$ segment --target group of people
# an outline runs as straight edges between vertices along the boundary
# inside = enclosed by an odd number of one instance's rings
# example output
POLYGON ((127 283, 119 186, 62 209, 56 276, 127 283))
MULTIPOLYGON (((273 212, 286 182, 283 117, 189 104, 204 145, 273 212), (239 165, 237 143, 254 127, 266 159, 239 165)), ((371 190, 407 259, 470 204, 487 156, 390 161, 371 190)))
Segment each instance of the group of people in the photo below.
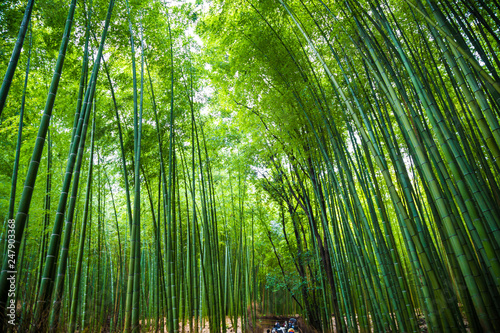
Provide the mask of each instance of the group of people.
MULTIPOLYGON (((290 322, 285 321, 281 326, 279 322, 276 322, 273 328, 273 332, 280 333, 288 332, 289 333, 294 333, 296 328, 296 319, 292 318, 290 321, 290 322)), ((266 332, 269 333, 269 330, 266 332)))

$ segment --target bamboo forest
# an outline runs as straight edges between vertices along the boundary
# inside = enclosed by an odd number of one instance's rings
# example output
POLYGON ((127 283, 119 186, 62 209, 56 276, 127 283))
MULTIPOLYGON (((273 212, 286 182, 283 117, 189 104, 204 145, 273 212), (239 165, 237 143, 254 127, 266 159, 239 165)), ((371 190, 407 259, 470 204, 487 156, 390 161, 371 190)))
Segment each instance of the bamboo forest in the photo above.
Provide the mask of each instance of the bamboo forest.
POLYGON ((468 332, 500 332, 500 0, 1 0, 0 5, 0 279, 0 332, 167 332, 171 333, 468 332))

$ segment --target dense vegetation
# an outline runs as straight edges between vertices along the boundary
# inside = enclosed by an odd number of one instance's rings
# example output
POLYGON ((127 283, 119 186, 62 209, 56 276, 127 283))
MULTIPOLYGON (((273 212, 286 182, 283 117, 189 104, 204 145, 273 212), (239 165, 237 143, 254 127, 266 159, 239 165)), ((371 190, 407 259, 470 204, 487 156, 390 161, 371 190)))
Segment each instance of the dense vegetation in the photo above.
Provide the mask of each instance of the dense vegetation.
POLYGON ((0 74, 4 77, 0 91, 0 215, 1 219, 0 331, 36 332, 161 331, 199 331, 208 324, 210 332, 226 332, 239 324, 243 330, 256 330, 259 315, 301 315, 316 331, 383 332, 500 332, 500 3, 496 0, 214 0, 210 1, 114 0, 5 0, 0 5, 0 74))

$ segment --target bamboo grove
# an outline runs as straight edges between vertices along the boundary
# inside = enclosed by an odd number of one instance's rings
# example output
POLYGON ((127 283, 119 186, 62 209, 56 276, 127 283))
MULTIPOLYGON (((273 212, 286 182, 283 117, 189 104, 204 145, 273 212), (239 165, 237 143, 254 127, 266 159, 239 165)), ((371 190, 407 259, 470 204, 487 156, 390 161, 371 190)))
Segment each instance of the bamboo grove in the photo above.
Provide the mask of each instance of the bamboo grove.
POLYGON ((15 332, 151 331, 192 332, 262 331, 259 318, 267 315, 302 316, 310 329, 328 332, 496 332, 500 330, 500 61, 500 3, 496 0, 250 0, 176 1, 146 0, 26 0, 1 3, 0 75, 4 76, 0 92, 0 198, 2 266, 0 277, 1 330, 15 332))

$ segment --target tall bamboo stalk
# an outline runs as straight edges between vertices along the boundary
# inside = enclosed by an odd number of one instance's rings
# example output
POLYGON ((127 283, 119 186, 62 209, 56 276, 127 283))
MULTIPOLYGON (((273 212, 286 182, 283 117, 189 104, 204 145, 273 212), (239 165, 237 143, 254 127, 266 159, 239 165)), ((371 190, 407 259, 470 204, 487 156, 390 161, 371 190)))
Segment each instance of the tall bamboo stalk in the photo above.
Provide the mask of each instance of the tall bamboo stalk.
MULTIPOLYGON (((28 0, 21 24, 17 39, 10 59, 9 64, 0 88, 0 117, 5 105, 12 81, 22 49, 24 41, 29 25, 34 4, 34 0, 28 0)), ((29 50, 29 54, 31 51, 31 45, 29 50)))

